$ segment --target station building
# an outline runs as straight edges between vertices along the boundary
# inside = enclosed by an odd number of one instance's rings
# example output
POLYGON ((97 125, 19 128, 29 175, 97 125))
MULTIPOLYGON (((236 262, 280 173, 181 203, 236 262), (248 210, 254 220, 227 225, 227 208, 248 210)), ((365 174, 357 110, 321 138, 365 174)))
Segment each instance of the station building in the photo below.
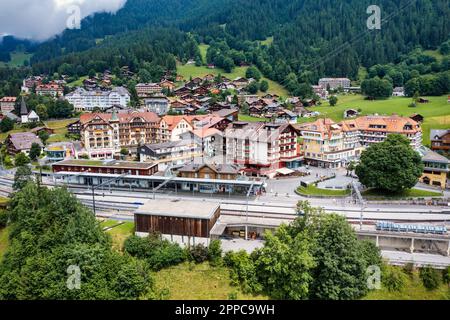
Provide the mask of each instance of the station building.
POLYGON ((188 244, 193 245, 201 243, 207 243, 211 236, 210 233, 220 216, 220 204, 215 202, 168 200, 159 199, 157 200, 150 200, 142 206, 134 213, 136 233, 139 236, 146 236, 152 233, 159 233, 169 240, 178 242, 186 245, 188 244))

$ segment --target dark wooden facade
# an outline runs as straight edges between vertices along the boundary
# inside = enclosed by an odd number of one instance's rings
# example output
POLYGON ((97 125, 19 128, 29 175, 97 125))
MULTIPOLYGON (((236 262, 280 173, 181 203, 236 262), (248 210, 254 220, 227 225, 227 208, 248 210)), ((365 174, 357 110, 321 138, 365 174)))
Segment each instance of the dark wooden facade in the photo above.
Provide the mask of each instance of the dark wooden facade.
POLYGON ((190 218, 169 216, 151 215, 135 213, 135 220, 136 232, 143 233, 153 233, 155 232, 167 235, 187 236, 191 237, 210 238, 210 230, 212 229, 220 215, 220 206, 210 219, 190 218))

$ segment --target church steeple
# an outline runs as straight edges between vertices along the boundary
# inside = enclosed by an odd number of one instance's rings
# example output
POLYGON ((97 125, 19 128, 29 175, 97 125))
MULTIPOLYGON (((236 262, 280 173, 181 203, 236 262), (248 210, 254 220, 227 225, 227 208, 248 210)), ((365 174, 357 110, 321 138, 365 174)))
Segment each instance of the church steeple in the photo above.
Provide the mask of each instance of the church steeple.
POLYGON ((27 116, 29 112, 28 113, 27 105, 26 105, 24 97, 22 96, 20 112, 21 117, 22 116, 27 116))

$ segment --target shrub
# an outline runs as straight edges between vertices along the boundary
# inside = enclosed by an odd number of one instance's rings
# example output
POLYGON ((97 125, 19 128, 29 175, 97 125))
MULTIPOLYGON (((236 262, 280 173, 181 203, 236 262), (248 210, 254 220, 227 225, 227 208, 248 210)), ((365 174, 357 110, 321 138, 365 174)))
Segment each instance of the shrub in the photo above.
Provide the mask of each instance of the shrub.
POLYGON ((175 265, 179 264, 186 260, 186 255, 184 251, 178 244, 170 243, 169 241, 163 240, 160 246, 157 247, 150 256, 146 260, 149 264, 152 269, 156 271, 175 265))
POLYGON ((450 285, 450 266, 448 267, 447 268, 443 270, 443 276, 442 274, 443 281, 445 284, 450 285))
POLYGON ((134 235, 132 235, 125 240, 124 247, 125 251, 131 255, 139 258, 143 258, 147 257, 147 256, 151 250, 150 241, 147 240, 149 239, 139 237, 134 235))
POLYGON ((221 264, 222 258, 222 251, 221 244, 220 240, 212 240, 208 248, 208 261, 209 259, 211 265, 213 266, 217 266, 221 264))
POLYGON ((438 271, 437 270, 430 267, 421 268, 419 274, 425 288, 429 290, 433 290, 438 288, 440 284, 440 278, 441 278, 438 271))
POLYGON ((403 267, 403 271, 408 275, 411 277, 413 276, 413 271, 414 273, 415 268, 413 263, 408 263, 403 267))
POLYGON ((2 228, 6 227, 9 219, 9 216, 7 212, 8 211, 0 210, 0 228, 2 228))
POLYGON ((238 296, 237 298, 237 294, 236 292, 232 292, 228 294, 228 300, 237 300, 238 296))
POLYGON ((383 272, 382 284, 391 292, 397 291, 401 291, 404 287, 407 280, 407 276, 406 275, 400 268, 392 266, 387 265, 386 267, 385 265, 385 269, 383 272))
POLYGON ((255 265, 250 256, 243 250, 238 252, 227 252, 224 258, 224 262, 226 266, 230 268, 230 275, 233 285, 239 286, 240 285, 244 293, 258 293, 262 291, 262 287, 257 278, 255 265))
POLYGON ((158 234, 153 234, 146 238, 141 238, 133 235, 126 239, 124 246, 125 251, 131 255, 144 260, 147 261, 151 268, 156 271, 171 266, 176 265, 186 260, 186 255, 183 249, 178 244, 172 243, 166 240, 162 240, 158 234))
POLYGON ((190 258, 197 263, 201 263, 206 261, 207 259, 208 261, 208 248, 206 247, 202 244, 199 244, 192 247, 191 246, 190 253, 190 258))

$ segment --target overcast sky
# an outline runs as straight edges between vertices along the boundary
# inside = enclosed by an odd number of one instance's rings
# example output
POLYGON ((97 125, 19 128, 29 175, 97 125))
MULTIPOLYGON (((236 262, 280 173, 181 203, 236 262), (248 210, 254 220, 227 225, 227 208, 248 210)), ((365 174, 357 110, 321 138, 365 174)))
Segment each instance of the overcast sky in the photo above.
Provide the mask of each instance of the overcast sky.
POLYGON ((81 18, 83 18, 97 12, 115 12, 125 4, 126 0, 0 0, 0 34, 8 34, 13 35, 19 38, 24 38, 36 40, 45 40, 63 31, 68 26, 68 21, 73 24, 74 18, 74 5, 78 6, 81 18), (66 12, 70 9, 70 13, 66 12))

